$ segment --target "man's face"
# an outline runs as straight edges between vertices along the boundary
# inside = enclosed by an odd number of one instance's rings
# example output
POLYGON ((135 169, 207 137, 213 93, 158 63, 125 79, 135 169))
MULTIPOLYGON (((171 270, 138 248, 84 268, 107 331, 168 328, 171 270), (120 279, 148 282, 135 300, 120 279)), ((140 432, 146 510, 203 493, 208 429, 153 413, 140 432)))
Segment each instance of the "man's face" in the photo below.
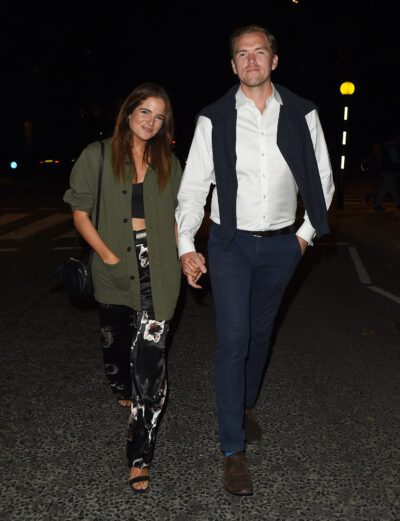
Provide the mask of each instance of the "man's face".
POLYGON ((271 71, 277 67, 278 59, 278 55, 273 55, 266 35, 261 32, 254 32, 241 35, 236 41, 234 57, 231 61, 233 71, 239 78, 242 83, 249 87, 256 87, 261 85, 270 79, 271 71))

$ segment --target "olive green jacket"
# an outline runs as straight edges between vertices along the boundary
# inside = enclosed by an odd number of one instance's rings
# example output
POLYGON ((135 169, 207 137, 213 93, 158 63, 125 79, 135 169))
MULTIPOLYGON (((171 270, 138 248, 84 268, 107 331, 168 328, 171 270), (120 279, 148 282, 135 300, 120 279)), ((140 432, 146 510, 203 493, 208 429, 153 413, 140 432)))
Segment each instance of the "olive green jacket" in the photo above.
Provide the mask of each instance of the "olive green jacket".
MULTIPOLYGON (((105 151, 98 232, 106 244, 122 261, 115 265, 106 265, 96 253, 93 257, 92 270, 96 301, 101 303, 126 305, 136 310, 141 310, 140 285, 131 220, 131 199, 132 185, 129 160, 126 166, 126 179, 121 182, 117 181, 113 173, 111 157, 111 139, 105 139, 105 151)), ((181 277, 180 264, 177 252, 174 226, 175 222, 175 209, 177 205, 177 196, 182 174, 182 168, 177 158, 173 156, 170 178, 164 190, 160 192, 155 171, 149 167, 144 180, 143 191, 153 304, 156 320, 169 320, 173 316, 180 288, 181 277)), ((98 175, 100 159, 100 142, 93 142, 85 148, 75 163, 70 176, 70 188, 65 192, 63 200, 71 206, 72 211, 79 210, 87 212, 95 223, 98 175)))

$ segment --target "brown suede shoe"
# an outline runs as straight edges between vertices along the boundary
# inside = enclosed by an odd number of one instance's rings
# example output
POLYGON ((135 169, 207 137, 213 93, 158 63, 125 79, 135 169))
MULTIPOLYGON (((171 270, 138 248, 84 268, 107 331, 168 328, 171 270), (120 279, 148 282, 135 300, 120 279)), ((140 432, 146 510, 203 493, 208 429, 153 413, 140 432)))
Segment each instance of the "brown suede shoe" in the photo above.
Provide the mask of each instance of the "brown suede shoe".
POLYGON ((246 442, 250 444, 252 443, 256 443, 260 441, 262 436, 262 430, 256 418, 254 413, 254 409, 250 408, 245 410, 245 419, 244 423, 245 433, 246 442))
POLYGON ((244 453, 240 452, 236 452, 229 456, 224 458, 224 487, 227 492, 237 495, 249 495, 253 494, 253 490, 251 477, 244 453))

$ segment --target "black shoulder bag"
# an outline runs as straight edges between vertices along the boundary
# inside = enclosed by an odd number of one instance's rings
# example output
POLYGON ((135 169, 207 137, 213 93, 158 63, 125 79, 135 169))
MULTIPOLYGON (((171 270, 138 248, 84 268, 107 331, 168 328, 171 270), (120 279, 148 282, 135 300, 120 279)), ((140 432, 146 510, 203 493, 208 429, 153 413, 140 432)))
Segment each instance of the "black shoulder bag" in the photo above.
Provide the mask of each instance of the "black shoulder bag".
MULTIPOLYGON (((64 286, 68 294, 71 298, 80 300, 89 298, 93 296, 94 292, 91 270, 91 265, 93 257, 93 249, 91 249, 87 262, 81 259, 73 257, 68 258, 63 264, 62 276, 64 286)), ((100 202, 104 160, 104 144, 101 140, 101 151, 98 181, 96 213, 96 217, 95 228, 98 229, 99 220, 100 202)))

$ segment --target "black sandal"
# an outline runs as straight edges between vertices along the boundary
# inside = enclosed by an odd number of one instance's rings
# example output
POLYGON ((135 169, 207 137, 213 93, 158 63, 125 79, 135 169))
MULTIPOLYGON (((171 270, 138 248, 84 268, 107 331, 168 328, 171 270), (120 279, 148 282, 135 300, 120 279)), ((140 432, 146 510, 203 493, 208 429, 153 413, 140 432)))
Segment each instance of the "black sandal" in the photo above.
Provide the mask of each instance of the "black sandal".
POLYGON ((142 475, 144 476, 136 476, 136 477, 129 480, 129 485, 131 489, 134 493, 143 493, 147 491, 148 490, 148 486, 144 489, 137 489, 132 486, 133 484, 150 480, 150 476, 146 475, 142 475))

